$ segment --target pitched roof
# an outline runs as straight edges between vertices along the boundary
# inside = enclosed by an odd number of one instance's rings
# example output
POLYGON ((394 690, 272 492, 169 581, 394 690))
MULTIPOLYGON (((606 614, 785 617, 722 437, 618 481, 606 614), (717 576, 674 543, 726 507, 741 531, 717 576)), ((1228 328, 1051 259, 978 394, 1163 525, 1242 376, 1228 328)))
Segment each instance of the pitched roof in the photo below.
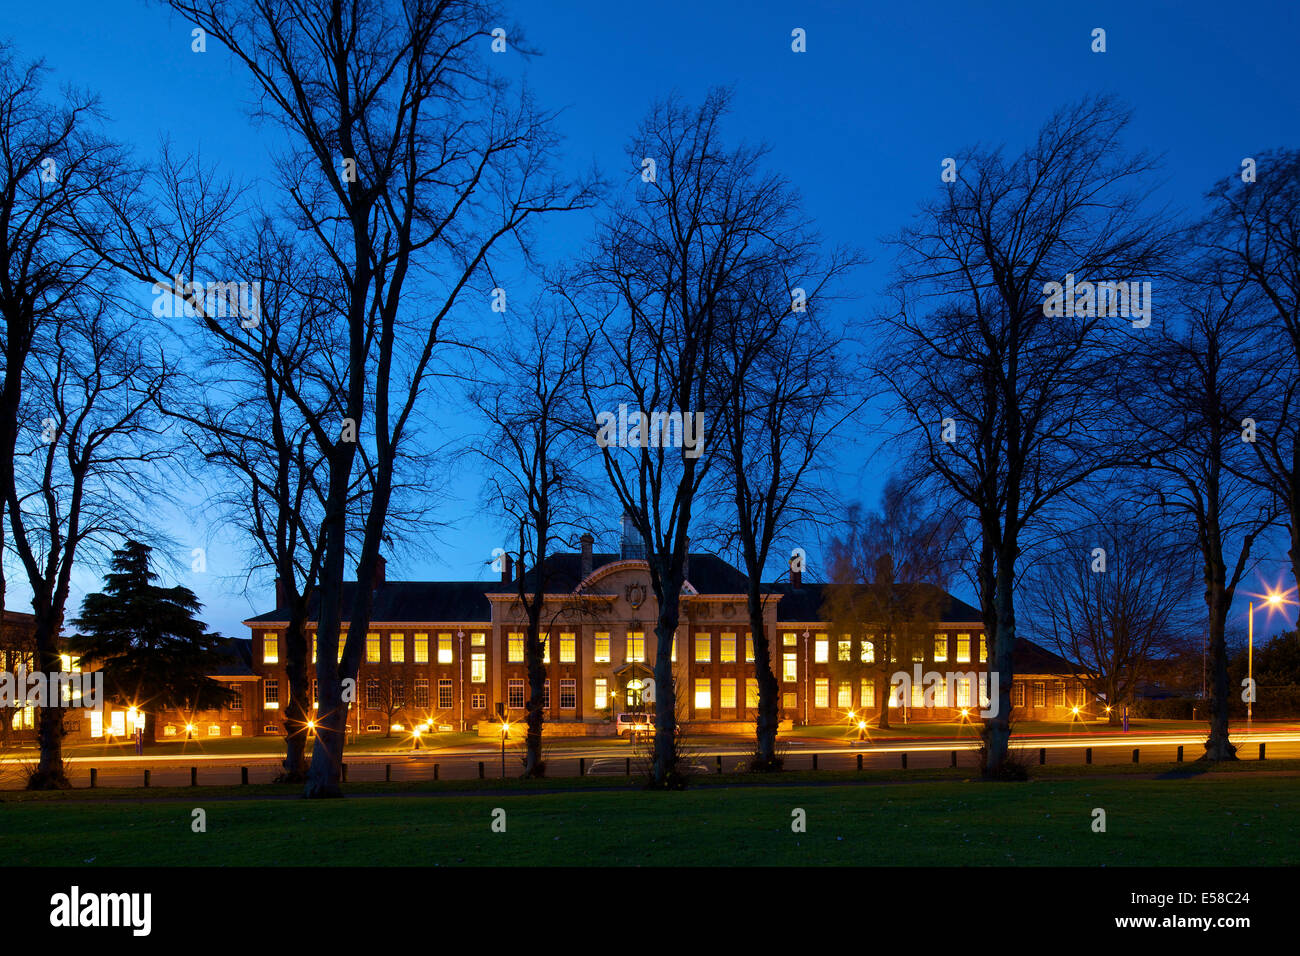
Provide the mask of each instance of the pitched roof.
POLYGON ((222 639, 216 650, 221 658, 220 663, 207 672, 207 676, 215 678, 243 676, 255 676, 252 667, 251 641, 246 638, 231 637, 222 639))
POLYGON ((1053 675, 1062 674, 1067 675, 1075 672, 1069 661, 1049 650, 1023 637, 1017 637, 1013 649, 1013 666, 1015 674, 1038 675, 1036 674, 1053 675))
MULTIPOLYGON (((487 622, 491 620, 490 606, 486 594, 502 586, 499 582, 426 582, 388 581, 375 589, 371 617, 373 622, 396 623, 487 622)), ((357 586, 355 582, 344 582, 342 590, 342 617, 345 623, 350 619, 357 586)), ((245 620, 245 624, 285 622, 289 615, 288 608, 278 608, 245 620)), ((318 619, 319 591, 308 602, 308 621, 314 623, 318 619)))
MULTIPOLYGON (((766 589, 781 594, 777 611, 777 621, 825 621, 824 603, 827 583, 803 582, 797 589, 786 582, 766 585, 766 589)), ((945 591, 934 588, 939 594, 940 608, 939 623, 972 623, 982 621, 982 612, 945 591)))
MULTIPOLYGON (((747 588, 747 577, 732 565, 715 555, 707 553, 690 553, 686 578, 699 594, 743 594, 747 588)), ((570 552, 551 555, 543 563, 544 579, 548 593, 569 593, 583 580, 581 554, 570 552)), ((592 557, 592 570, 596 571, 605 566, 627 560, 617 553, 594 553, 592 557)), ((514 582, 494 582, 492 588, 495 593, 514 593, 517 586, 514 582)), ((525 585, 531 589, 536 578, 536 568, 525 573, 525 585)))

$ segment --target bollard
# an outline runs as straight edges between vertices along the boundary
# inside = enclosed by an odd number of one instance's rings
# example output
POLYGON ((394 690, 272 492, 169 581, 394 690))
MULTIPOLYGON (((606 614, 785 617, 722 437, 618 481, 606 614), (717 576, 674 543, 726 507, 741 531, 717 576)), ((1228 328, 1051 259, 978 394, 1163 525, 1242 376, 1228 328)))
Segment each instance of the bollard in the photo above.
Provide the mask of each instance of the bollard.
POLYGON ((247 785, 249 781, 248 767, 241 767, 241 785, 247 785))
POLYGON ((863 770, 863 756, 860 752, 857 756, 857 770, 863 770))
POLYGON ((1039 753, 1039 765, 1045 765, 1046 761, 1046 748, 1040 748, 1039 753))
POLYGON ((1132 761, 1134 764, 1139 763, 1139 748, 1134 748, 1132 752, 1132 761))
POLYGON ((903 752, 901 755, 901 765, 902 769, 907 769, 908 764, 907 761, 907 753, 903 752))
POLYGON ((143 771, 144 777, 143 784, 146 788, 150 786, 150 780, 151 772, 148 768, 143 771))
POLYGON ((97 785, 97 769, 91 767, 90 772, 90 787, 94 789, 97 785))
POLYGON ((1262 742, 1259 745, 1259 753, 1258 760, 1266 760, 1265 751, 1266 744, 1262 742))
POLYGON ((348 774, 348 765, 345 763, 341 763, 341 782, 347 782, 348 774))
POLYGON ((630 757, 625 758, 625 774, 629 776, 631 771, 630 764, 630 757))
POLYGON ((718 755, 716 758, 716 771, 719 775, 723 772, 722 761, 722 756, 718 755))
POLYGON ((485 779, 485 767, 483 761, 478 761, 478 775, 480 779, 485 779))
POLYGON ((1085 764, 1092 764, 1092 748, 1085 748, 1085 764))
POLYGON ((1177 748, 1177 753, 1176 762, 1180 763, 1183 762, 1184 756, 1184 748, 1181 744, 1177 748))
POLYGON ((192 787, 196 787, 198 785, 197 778, 197 767, 190 767, 190 782, 192 787))
POLYGON ((818 767, 818 754, 813 752, 812 757, 812 769, 817 771, 818 767))
POLYGON ((585 758, 581 757, 579 759, 579 777, 585 776, 585 758))
POLYGON ((950 765, 953 769, 957 767, 957 751, 953 750, 955 751, 951 751, 950 758, 950 765))
POLYGON ((434 779, 435 781, 439 780, 439 764, 435 763, 433 767, 434 775, 434 779))
POLYGON ((385 764, 385 782, 391 782, 391 772, 392 764, 385 764))

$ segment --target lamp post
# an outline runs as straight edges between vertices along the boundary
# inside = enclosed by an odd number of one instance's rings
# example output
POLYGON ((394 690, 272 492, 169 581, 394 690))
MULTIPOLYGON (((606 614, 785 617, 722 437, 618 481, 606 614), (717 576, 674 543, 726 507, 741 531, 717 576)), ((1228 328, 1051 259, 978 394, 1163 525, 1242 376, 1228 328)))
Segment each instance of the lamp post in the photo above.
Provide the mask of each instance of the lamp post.
POLYGON ((811 670, 812 660, 809 651, 809 643, 810 633, 807 627, 803 633, 805 654, 804 655, 805 674, 804 689, 804 717, 803 722, 804 726, 808 726, 809 690, 809 675, 811 670))
POLYGON ((463 642, 464 633, 462 628, 457 630, 458 645, 459 673, 459 730, 463 733, 465 729, 464 706, 464 665, 463 642))
MULTIPOLYGON (((1250 692, 1247 701, 1247 731, 1250 732, 1252 726, 1253 712, 1253 702, 1255 695, 1255 689, 1253 679, 1253 623, 1254 603, 1252 600, 1248 606, 1248 687, 1250 692)), ((1278 608, 1285 604, 1294 604, 1298 602, 1284 600, 1282 592, 1272 591, 1265 596, 1265 604, 1271 610, 1278 608)))
POLYGON ((508 736, 509 724, 503 721, 502 726, 501 749, 501 776, 504 781, 505 778, 505 753, 506 741, 508 736))

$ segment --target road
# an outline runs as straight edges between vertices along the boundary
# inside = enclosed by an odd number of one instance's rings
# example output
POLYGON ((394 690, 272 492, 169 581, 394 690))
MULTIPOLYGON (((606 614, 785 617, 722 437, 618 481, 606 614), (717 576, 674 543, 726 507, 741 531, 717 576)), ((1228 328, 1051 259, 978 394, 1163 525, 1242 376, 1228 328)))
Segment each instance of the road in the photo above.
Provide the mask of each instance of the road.
MULTIPOLYGON (((246 770, 248 783, 270 783, 279 771, 280 757, 267 754, 239 755, 98 756, 68 758, 69 777, 74 787, 89 787, 93 768, 97 787, 140 787, 148 769, 151 786, 189 786, 193 769, 201 786, 240 784, 246 770)), ((922 739, 852 742, 791 738, 784 741, 786 769, 855 770, 860 754, 863 769, 913 768, 976 767, 979 742, 971 737, 949 740, 922 739)), ((1130 763, 1136 748, 1142 763, 1174 761, 1181 745, 1185 760, 1194 760, 1201 754, 1205 733, 1160 733, 1047 735, 1016 737, 1012 744, 1030 763, 1084 764, 1091 748, 1091 762, 1098 765, 1130 763)), ((419 752, 349 752, 345 759, 349 781, 495 779, 503 777, 500 750, 486 746, 419 752)), ((617 777, 637 773, 644 762, 645 746, 566 743, 546 744, 544 757, 551 777, 586 775, 617 777)), ((686 747, 695 773, 741 770, 751 751, 741 738, 707 740, 695 738, 686 747)), ((1260 744, 1266 744, 1267 758, 1300 758, 1300 730, 1289 728, 1232 734, 1242 759, 1258 759, 1260 744)), ((12 789, 21 785, 20 765, 31 757, 0 761, 0 788, 12 789)), ((519 776, 522 765, 522 746, 516 743, 506 747, 505 777, 519 776)))

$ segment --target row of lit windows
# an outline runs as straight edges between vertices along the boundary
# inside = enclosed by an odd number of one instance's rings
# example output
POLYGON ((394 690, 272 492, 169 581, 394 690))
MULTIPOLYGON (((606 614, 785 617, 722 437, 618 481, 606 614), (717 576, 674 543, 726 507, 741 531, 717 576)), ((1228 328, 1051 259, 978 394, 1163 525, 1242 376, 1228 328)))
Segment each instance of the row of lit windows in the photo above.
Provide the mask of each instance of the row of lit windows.
MULTIPOLYGON (((829 663, 831 650, 829 635, 825 633, 818 633, 813 636, 814 663, 829 663)), ((955 661, 960 662, 971 662, 972 635, 968 633, 957 633, 955 643, 955 661)), ((836 643, 836 658, 840 663, 854 660, 853 647, 855 642, 852 635, 842 635, 836 643)), ((933 661, 944 662, 949 661, 949 634, 935 634, 933 641, 933 661)), ((875 663, 875 635, 870 634, 859 641, 858 661, 862 663, 875 663)), ((925 661, 925 646, 918 641, 911 645, 910 654, 913 662, 925 661)), ((783 632, 783 647, 797 647, 799 635, 795 632, 783 632)), ((979 662, 987 661, 987 650, 985 636, 981 633, 978 637, 979 662)), ((891 652, 891 662, 898 661, 897 640, 891 652)))
MULTIPOLYGON (((621 661, 626 662, 645 662, 646 656, 644 632, 630 631, 624 636, 621 661)), ((610 632, 600 631, 593 634, 593 663, 611 663, 612 640, 610 632)), ((738 635, 734 632, 723 632, 719 635, 718 660, 724 663, 737 662, 738 635)), ((507 663, 524 663, 526 634, 521 632, 509 632, 507 646, 507 663)), ((562 632, 559 636, 559 663, 576 663, 577 643, 575 633, 562 632)), ((707 663, 712 661, 712 635, 706 631, 695 634, 695 661, 707 663)), ((539 636, 542 644, 543 663, 551 664, 551 642, 549 633, 542 632, 539 636)), ((745 634, 745 662, 754 662, 752 635, 745 634)), ((672 661, 677 662, 677 642, 674 638, 670 656, 672 661)))
MULTIPOLYGON (((510 679, 507 685, 507 706, 512 709, 524 709, 526 705, 525 681, 521 679, 510 679)), ((577 694, 576 679, 561 679, 560 684, 560 710, 575 710, 577 705, 577 694)), ((606 694, 604 678, 596 681, 597 706, 602 708, 606 694)), ((551 680, 544 680, 543 709, 551 708, 551 680)))
MULTIPOLYGON (((388 636, 388 663, 405 663, 407 659, 405 633, 389 632, 388 636)), ((437 664, 449 664, 454 663, 453 637, 452 633, 437 633, 436 641, 437 664)), ((412 635, 412 663, 429 663, 430 642, 428 633, 416 633, 412 635)), ((379 663, 383 661, 383 637, 380 633, 369 632, 366 639, 365 660, 369 663, 379 663)), ((471 664, 481 664, 485 674, 486 634, 482 632, 470 633, 471 655, 471 664), (477 651, 473 648, 484 648, 477 651)), ((263 663, 279 663, 279 635, 275 633, 263 633, 263 663)), ((346 631, 341 631, 337 658, 341 662, 346 641, 346 631)), ((312 663, 317 660, 317 635, 311 634, 312 663)))

